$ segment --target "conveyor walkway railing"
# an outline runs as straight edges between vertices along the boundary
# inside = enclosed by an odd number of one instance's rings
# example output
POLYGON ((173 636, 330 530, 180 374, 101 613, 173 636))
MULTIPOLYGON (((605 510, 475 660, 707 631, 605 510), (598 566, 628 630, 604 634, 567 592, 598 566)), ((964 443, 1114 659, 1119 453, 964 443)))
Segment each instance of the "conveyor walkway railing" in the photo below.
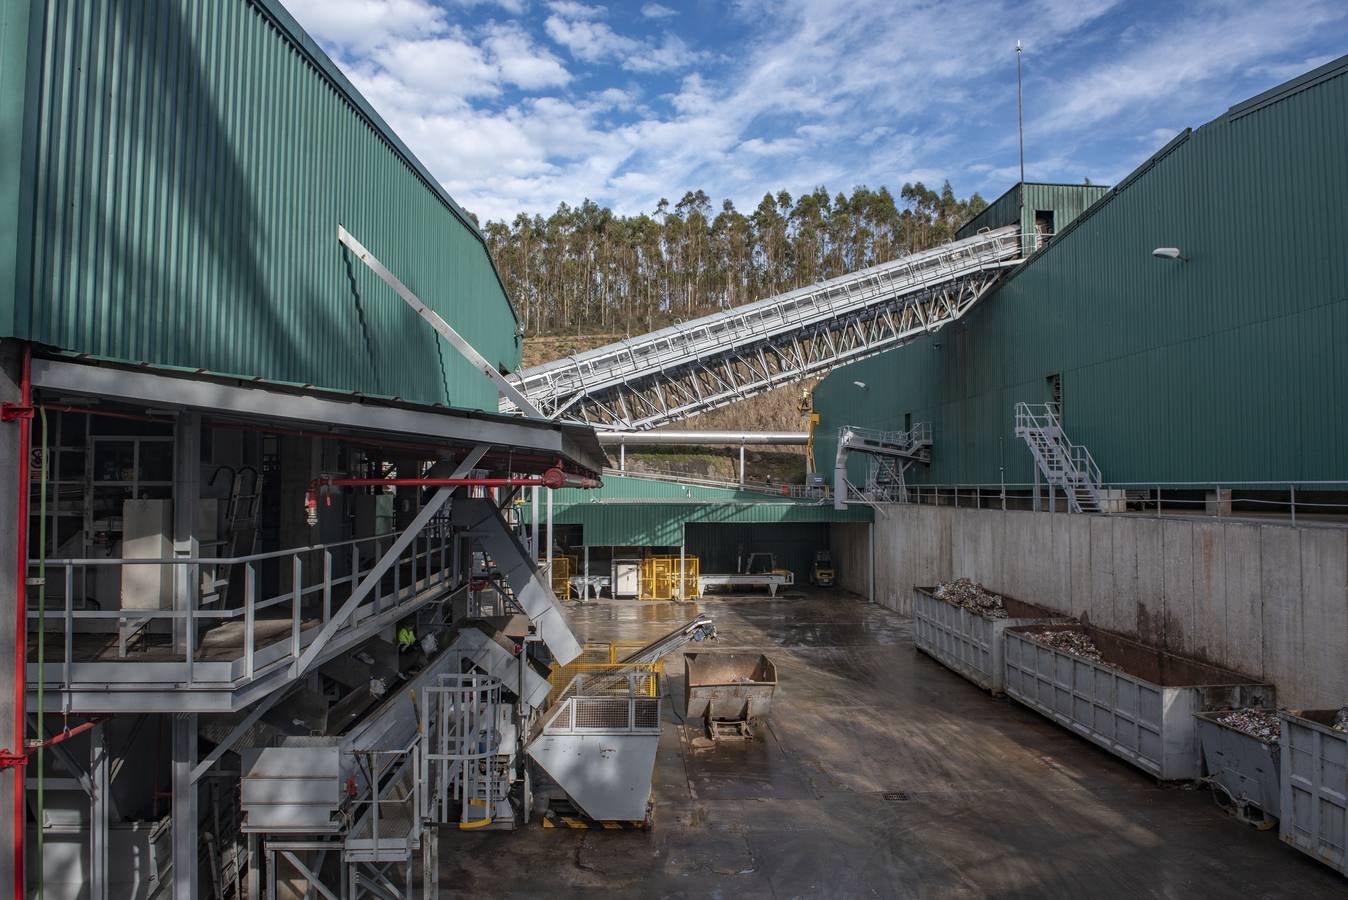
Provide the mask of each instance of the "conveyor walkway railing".
MULTIPOLYGON (((1021 257, 1021 238, 1013 226, 977 235, 853 273, 532 368, 510 378, 511 385, 547 417, 575 419, 605 428, 647 429, 710 410, 893 347, 959 319, 1021 257)), ((519 408, 508 397, 500 402, 503 412, 519 408)))

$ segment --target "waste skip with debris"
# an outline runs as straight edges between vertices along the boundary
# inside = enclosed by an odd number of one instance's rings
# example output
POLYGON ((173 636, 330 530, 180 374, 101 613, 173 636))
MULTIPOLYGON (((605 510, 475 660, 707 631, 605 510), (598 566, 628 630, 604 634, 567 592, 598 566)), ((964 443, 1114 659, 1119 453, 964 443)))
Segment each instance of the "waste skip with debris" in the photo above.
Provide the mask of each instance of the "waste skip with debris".
POLYGON ((688 719, 705 719, 713 737, 726 733, 726 725, 738 726, 738 733, 744 736, 750 723, 769 714, 777 682, 776 666, 766 655, 747 653, 704 653, 685 654, 685 698, 688 719))
POLYGON ((1275 695, 1273 687, 1238 673, 1201 663, 1087 625, 1014 626, 1005 630, 1005 688, 1008 695, 1162 780, 1197 780, 1200 767, 1195 712, 1244 707, 1273 708, 1275 695))
POLYGON ((1196 724, 1205 778, 1212 786, 1222 806, 1227 806, 1240 819, 1262 827, 1270 827, 1280 814, 1280 721, 1275 710, 1247 708, 1196 713, 1196 724))
POLYGON ((1280 839, 1348 876, 1348 720, 1341 710, 1280 710, 1282 755, 1280 839))
POLYGON ((917 648, 980 687, 995 694, 1004 693, 1004 631, 1007 627, 1032 624, 1073 623, 1075 619, 1057 614, 1045 608, 991 592, 969 579, 957 579, 934 588, 916 587, 914 599, 914 643, 917 648))

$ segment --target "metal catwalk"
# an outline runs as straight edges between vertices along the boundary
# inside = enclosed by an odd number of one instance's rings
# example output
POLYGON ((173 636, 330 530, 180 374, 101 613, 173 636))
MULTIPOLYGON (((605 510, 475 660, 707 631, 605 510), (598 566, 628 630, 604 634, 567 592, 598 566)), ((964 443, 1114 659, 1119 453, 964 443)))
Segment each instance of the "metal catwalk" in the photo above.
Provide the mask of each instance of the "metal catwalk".
MULTIPOLYGON (((1015 226, 987 232, 860 271, 525 370, 509 380, 546 417, 580 420, 599 428, 648 429, 701 413, 882 351, 958 319, 994 285, 1004 271, 1020 262, 1021 242, 1015 226)), ((503 397, 501 411, 514 411, 517 405, 503 397)))

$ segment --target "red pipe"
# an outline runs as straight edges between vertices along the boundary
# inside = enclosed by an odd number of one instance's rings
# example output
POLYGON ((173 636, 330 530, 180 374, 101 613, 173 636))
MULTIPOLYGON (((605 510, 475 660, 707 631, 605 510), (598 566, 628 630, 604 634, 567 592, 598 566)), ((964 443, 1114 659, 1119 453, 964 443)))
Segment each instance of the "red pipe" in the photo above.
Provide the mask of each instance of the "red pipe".
POLYGON ((437 478, 433 477, 411 478, 364 478, 326 477, 313 480, 313 485, 319 486, 365 487, 370 486, 415 487, 469 486, 499 487, 532 486, 542 486, 546 484, 544 477, 513 478, 437 478))
MULTIPOLYGON (((26 724, 26 586, 28 551, 27 544, 29 520, 29 458, 31 442, 31 346, 25 344, 21 375, 21 408, 18 412, 19 429, 19 451, 16 538, 17 543, 14 701, 15 713, 13 746, 22 754, 26 724)), ((13 849, 14 893, 16 900, 23 900, 25 893, 24 863, 25 809, 25 781, 23 764, 14 767, 13 849)))
POLYGON ((55 735, 42 741, 31 742, 27 749, 32 750, 49 747, 63 742, 91 729, 110 717, 103 714, 103 716, 95 716, 88 721, 71 728, 67 728, 55 735))

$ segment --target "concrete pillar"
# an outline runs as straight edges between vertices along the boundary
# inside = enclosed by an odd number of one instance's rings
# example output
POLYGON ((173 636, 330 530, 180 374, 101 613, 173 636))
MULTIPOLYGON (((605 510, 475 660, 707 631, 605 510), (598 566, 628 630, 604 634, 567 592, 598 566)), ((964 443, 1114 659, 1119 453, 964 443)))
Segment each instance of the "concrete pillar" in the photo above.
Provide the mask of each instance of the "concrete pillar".
MULTIPOLYGON (((17 662, 16 649, 16 612, 25 601, 17 586, 20 559, 27 556, 27 547, 18 547, 14 541, 0 542, 0 675, 6 686, 0 695, 0 746, 16 752, 22 747, 23 735, 17 724, 12 687, 17 662)), ((22 801, 21 785, 25 767, 14 767, 0 774, 0 884, 6 892, 15 882, 15 857, 22 854, 22 834, 16 834, 14 828, 14 811, 22 801)), ((0 522, 15 523, 20 518, 21 498, 18 475, 22 456, 20 426, 14 423, 0 423, 0 522)), ((22 347, 13 341, 0 341, 0 402, 17 403, 21 400, 22 347)))
POLYGON ((108 900, 108 870, 109 859, 108 846, 110 807, 110 765, 107 740, 107 722, 96 725, 91 731, 90 774, 94 792, 91 802, 89 900, 108 900))
POLYGON ((1232 511, 1232 490, 1219 488, 1205 493, 1205 511, 1208 515, 1223 516, 1230 516, 1232 511))
POLYGON ((589 561, 589 549, 588 544, 582 544, 583 566, 583 580, 581 594, 581 600, 588 599, 589 587, 589 576, 590 572, 589 561))
POLYGON ((198 830, 199 815, 196 785, 192 782, 191 774, 197 763, 197 714, 175 715, 172 722, 172 838, 173 860, 172 876, 174 900, 197 900, 199 875, 198 830))

